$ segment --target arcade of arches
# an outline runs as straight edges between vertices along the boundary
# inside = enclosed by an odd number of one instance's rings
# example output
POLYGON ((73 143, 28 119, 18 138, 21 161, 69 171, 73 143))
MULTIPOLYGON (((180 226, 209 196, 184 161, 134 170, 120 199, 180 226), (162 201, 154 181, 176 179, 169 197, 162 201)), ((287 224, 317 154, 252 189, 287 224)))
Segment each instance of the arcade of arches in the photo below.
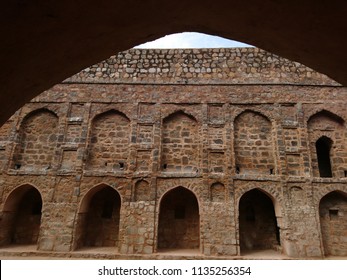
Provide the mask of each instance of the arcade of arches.
POLYGON ((187 249, 194 251, 197 256, 239 256, 253 251, 275 250, 293 258, 322 258, 328 255, 347 256, 347 145, 346 110, 347 90, 327 77, 301 65, 254 48, 241 49, 145 50, 129 50, 90 67, 43 93, 19 110, 0 128, 0 244, 2 248, 18 244, 36 244, 38 251, 53 252, 70 252, 92 247, 108 247, 124 256, 136 254, 149 255, 164 251, 187 249))

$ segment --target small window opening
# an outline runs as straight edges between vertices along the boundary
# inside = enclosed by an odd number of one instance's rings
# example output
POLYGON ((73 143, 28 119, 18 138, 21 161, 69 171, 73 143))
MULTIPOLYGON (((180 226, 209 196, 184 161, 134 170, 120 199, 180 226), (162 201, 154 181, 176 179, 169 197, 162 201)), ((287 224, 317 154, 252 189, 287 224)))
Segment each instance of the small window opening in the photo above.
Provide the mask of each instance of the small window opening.
POLYGON ((15 165, 15 169, 17 170, 21 168, 21 164, 17 163, 15 165))
POLYGON ((104 166, 107 166, 109 164, 106 162, 105 161, 104 166))
POLYGON ((274 169, 272 168, 270 168, 270 175, 273 175, 274 173, 274 169))
POLYGON ((124 163, 123 162, 119 162, 119 165, 120 169, 124 169, 124 163))
POLYGON ((101 217, 105 219, 111 219, 112 217, 113 209, 113 205, 112 201, 106 201, 103 206, 102 210, 102 214, 101 217))
POLYGON ((240 167, 238 166, 236 166, 236 174, 240 174, 240 167))
POLYGON ((347 177, 347 170, 345 170, 344 173, 344 177, 347 177))
POLYGON ((163 164, 163 169, 166 170, 167 168, 167 164, 165 164, 167 163, 163 164))
POLYGON ((333 220, 338 218, 338 209, 329 209, 329 216, 330 220, 333 220))
POLYGON ((175 209, 174 213, 175 219, 185 219, 185 207, 184 207, 180 205, 181 206, 176 206, 175 209))
POLYGON ((316 145, 317 158, 320 177, 332 177, 332 170, 330 158, 330 154, 332 143, 332 141, 328 138, 324 136, 317 140, 316 145))
POLYGON ((42 206, 42 202, 40 201, 35 203, 34 203, 32 207, 32 215, 41 215, 42 206))

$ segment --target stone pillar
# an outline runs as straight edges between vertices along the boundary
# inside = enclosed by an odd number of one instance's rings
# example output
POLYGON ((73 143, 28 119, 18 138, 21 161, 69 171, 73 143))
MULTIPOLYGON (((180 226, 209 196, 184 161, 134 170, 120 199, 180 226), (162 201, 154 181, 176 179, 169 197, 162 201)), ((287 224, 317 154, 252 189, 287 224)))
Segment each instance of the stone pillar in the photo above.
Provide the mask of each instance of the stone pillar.
POLYGON ((120 253, 125 254, 150 254, 154 252, 155 243, 154 240, 154 230, 155 224, 154 220, 155 202, 153 201, 139 201, 137 202, 129 202, 123 203, 122 207, 121 222, 122 227, 120 230, 120 234, 121 238, 120 243, 120 253))
POLYGON ((72 250, 72 245, 74 228, 76 213, 76 205, 73 203, 48 202, 44 204, 42 211, 41 226, 40 233, 38 241, 38 250, 47 251, 54 251, 67 252, 72 250))

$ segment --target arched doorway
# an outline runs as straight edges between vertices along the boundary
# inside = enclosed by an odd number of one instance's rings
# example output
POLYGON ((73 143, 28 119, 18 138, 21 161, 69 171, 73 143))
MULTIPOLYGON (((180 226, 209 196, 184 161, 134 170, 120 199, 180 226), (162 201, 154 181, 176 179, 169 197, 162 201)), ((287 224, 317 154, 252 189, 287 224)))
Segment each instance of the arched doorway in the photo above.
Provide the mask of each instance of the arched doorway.
POLYGON ((343 256, 347 256, 347 194, 334 191, 324 196, 321 200, 319 204, 319 210, 320 220, 322 239, 324 250, 325 255, 343 256))
POLYGON ((0 235, 0 245, 17 244, 23 244, 27 245, 32 244, 36 244, 38 240, 41 222, 42 208, 42 200, 40 192, 34 187, 30 185, 24 185, 11 192, 6 201, 2 215, 0 230, 1 234, 0 235))
POLYGON ((120 217, 121 199, 119 193, 109 186, 103 185, 94 188, 87 193, 82 202, 78 219, 76 231, 76 241, 75 248, 90 247, 118 247, 119 239, 119 229, 120 217))
POLYGON ((240 247, 241 253, 257 250, 276 249, 280 246, 280 242, 279 229, 277 225, 277 220, 275 214, 274 206, 272 200, 263 192, 257 189, 246 192, 241 198, 239 204, 239 229, 240 247))
POLYGON ((159 221, 158 230, 158 249, 198 249, 200 244, 200 222, 198 201, 194 193, 187 189, 182 187, 178 187, 171 190, 164 195, 160 203, 159 221))

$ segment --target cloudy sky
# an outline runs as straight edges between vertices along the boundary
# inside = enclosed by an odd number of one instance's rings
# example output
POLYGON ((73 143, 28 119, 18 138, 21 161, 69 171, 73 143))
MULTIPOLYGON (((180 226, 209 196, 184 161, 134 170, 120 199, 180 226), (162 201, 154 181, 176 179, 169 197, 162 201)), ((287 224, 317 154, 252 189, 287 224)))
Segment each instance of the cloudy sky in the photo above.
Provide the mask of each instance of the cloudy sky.
POLYGON ((172 34, 138 46, 135 48, 221 48, 226 47, 224 48, 237 47, 251 47, 251 46, 243 43, 226 39, 220 37, 214 36, 193 32, 186 32, 182 33, 172 34))

